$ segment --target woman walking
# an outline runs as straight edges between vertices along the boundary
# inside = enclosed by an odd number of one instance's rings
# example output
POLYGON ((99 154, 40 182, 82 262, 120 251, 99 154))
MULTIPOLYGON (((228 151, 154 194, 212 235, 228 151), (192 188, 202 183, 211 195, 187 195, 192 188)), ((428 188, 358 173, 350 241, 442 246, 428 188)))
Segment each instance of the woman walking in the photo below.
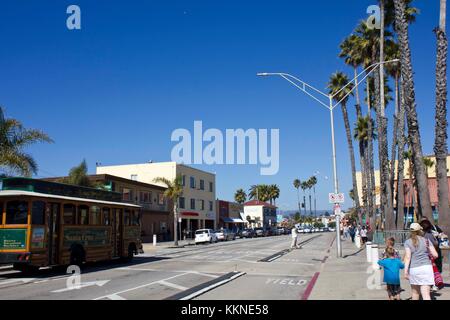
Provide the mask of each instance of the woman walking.
POLYGON ((430 255, 437 259, 438 255, 433 244, 426 240, 423 236, 422 227, 417 223, 412 223, 410 227, 410 238, 405 243, 405 278, 410 282, 412 294, 412 300, 419 300, 421 295, 423 300, 431 300, 431 287, 435 284, 432 264, 430 259, 430 255))

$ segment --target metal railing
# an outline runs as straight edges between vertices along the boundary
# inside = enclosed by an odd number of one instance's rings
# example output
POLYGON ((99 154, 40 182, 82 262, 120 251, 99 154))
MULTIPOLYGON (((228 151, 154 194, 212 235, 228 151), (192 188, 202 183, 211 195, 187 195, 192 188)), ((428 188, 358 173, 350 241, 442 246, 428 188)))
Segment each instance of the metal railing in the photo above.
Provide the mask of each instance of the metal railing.
POLYGON ((387 239, 391 238, 391 237, 395 239, 395 246, 403 246, 405 242, 409 237, 410 235, 410 231, 406 230, 392 230, 388 231, 375 231, 373 235, 373 238, 372 242, 378 245, 384 245, 387 239))

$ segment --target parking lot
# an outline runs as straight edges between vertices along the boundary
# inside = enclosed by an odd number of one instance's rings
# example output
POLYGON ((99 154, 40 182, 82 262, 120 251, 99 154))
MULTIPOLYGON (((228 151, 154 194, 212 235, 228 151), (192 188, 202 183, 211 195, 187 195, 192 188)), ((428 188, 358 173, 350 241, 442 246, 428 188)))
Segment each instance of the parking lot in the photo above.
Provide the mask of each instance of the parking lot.
POLYGON ((11 299, 118 300, 201 299, 302 299, 316 273, 326 257, 328 249, 334 237, 334 233, 316 233, 299 236, 303 249, 289 250, 290 235, 249 239, 237 239, 233 241, 179 248, 161 248, 137 256, 131 263, 109 262, 93 264, 83 268, 78 288, 73 286, 74 277, 66 274, 64 268, 53 270, 42 270, 37 274, 25 278, 21 273, 6 269, 0 270, 0 299, 11 299))

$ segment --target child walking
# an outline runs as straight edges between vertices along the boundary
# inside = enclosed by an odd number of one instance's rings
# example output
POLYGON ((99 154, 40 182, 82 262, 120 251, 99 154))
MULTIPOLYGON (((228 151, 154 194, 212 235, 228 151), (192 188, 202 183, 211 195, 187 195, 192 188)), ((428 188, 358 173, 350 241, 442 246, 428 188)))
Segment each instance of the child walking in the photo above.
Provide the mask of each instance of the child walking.
POLYGON ((400 270, 406 268, 402 262, 399 258, 396 258, 396 253, 394 247, 387 247, 386 252, 387 258, 378 261, 378 263, 384 270, 384 281, 387 285, 387 289, 389 300, 400 300, 400 294, 402 290, 400 284, 400 270))
POLYGON ((388 258, 387 251, 388 248, 394 248, 395 254, 395 258, 401 259, 399 251, 395 249, 395 239, 393 237, 386 239, 386 248, 384 252, 383 251, 382 259, 384 259, 388 258))

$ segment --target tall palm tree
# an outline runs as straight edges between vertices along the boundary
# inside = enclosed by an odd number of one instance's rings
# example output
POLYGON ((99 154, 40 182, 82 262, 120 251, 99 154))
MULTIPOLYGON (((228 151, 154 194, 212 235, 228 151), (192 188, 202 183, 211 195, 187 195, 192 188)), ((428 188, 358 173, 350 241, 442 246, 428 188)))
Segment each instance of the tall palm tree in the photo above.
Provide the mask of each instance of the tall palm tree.
POLYGON ((309 203, 310 215, 311 217, 313 213, 312 210, 312 199, 311 190, 313 186, 311 179, 308 179, 306 182, 307 187, 309 194, 309 203))
POLYGON ((306 191, 308 188, 308 181, 304 181, 301 183, 301 187, 303 192, 303 201, 304 213, 306 216, 306 210, 307 212, 306 205, 306 191))
POLYGON ((367 161, 365 161, 369 155, 369 148, 368 150, 369 141, 376 139, 375 126, 373 119, 369 116, 358 118, 354 131, 354 137, 357 142, 358 140, 360 152, 363 156, 363 162, 365 165, 361 168, 362 172, 362 182, 363 188, 362 192, 363 196, 363 205, 364 203, 366 217, 370 218, 375 216, 368 206, 373 205, 373 201, 369 198, 369 194, 368 189, 372 188, 371 187, 370 182, 370 167, 367 161))
POLYGON ((415 93, 415 87, 414 82, 408 31, 409 26, 405 14, 406 7, 405 0, 394 0, 395 7, 396 27, 401 55, 401 73, 405 92, 404 99, 405 97, 406 116, 408 124, 408 135, 410 139, 411 146, 413 153, 415 174, 418 190, 418 202, 420 202, 419 214, 427 217, 431 220, 433 219, 432 214, 430 196, 428 188, 428 183, 424 165, 422 161, 423 156, 419 125, 416 108, 415 93))
MULTIPOLYGON (((343 116, 346 133, 349 154, 350 158, 353 189, 356 194, 358 194, 358 188, 356 178, 356 170, 354 150, 353 145, 352 136, 348 114, 347 109, 347 105, 348 99, 351 94, 354 87, 353 84, 348 85, 349 81, 348 77, 344 73, 340 72, 337 72, 332 75, 328 84, 329 94, 335 95, 334 99, 338 104, 340 101, 343 116), (342 88, 347 85, 344 90, 342 88)), ((357 198, 355 202, 356 208, 359 213, 360 207, 359 198, 357 198)))
POLYGON ((297 191, 298 204, 299 212, 300 213, 301 213, 300 196, 299 190, 301 186, 301 181, 299 179, 295 179, 293 182, 294 187, 297 191))
POLYGON ((242 189, 238 189, 235 194, 234 198, 237 203, 241 204, 245 203, 247 199, 247 195, 245 191, 242 189))
POLYGON ((29 129, 24 128, 21 122, 15 119, 5 117, 4 112, 2 107, 0 107, 0 173, 5 176, 17 174, 23 176, 29 177, 38 172, 38 165, 32 156, 23 150, 28 146, 40 142, 52 143, 53 142, 47 134, 39 130, 29 129))
POLYGON ((314 201, 314 213, 316 217, 317 215, 317 209, 316 188, 315 188, 318 182, 318 181, 316 176, 312 176, 310 179, 310 183, 311 183, 313 189, 314 201))
POLYGON ((276 199, 278 199, 280 195, 280 190, 278 186, 279 185, 274 184, 269 186, 268 187, 268 194, 271 205, 273 200, 273 203, 276 207, 276 199))
POLYGON ((166 178, 162 177, 158 177, 154 179, 154 183, 160 183, 166 185, 167 188, 164 193, 164 196, 169 199, 173 202, 173 206, 174 218, 173 224, 174 244, 176 246, 178 246, 178 207, 179 199, 183 193, 183 180, 181 176, 177 176, 174 180, 170 180, 166 178))
POLYGON ((435 31, 437 38, 437 52, 436 75, 436 110, 435 141, 434 150, 436 158, 436 175, 438 186, 438 200, 439 224, 443 226, 446 233, 450 232, 450 212, 448 191, 447 164, 447 156, 448 152, 447 141, 447 70, 448 48, 448 41, 446 33, 446 0, 440 0, 440 20, 439 27, 435 31))
POLYGON ((405 225, 405 220, 404 207, 405 203, 404 184, 404 155, 406 142, 405 131, 405 110, 404 99, 403 86, 401 86, 401 99, 399 113, 397 118, 398 122, 398 157, 397 180, 397 192, 396 196, 397 214, 397 228, 404 229, 405 225))
POLYGON ((83 160, 79 165, 72 168, 69 172, 69 174, 67 178, 62 181, 64 183, 81 186, 88 187, 94 187, 93 183, 89 180, 88 175, 88 169, 87 165, 86 160, 83 160))

